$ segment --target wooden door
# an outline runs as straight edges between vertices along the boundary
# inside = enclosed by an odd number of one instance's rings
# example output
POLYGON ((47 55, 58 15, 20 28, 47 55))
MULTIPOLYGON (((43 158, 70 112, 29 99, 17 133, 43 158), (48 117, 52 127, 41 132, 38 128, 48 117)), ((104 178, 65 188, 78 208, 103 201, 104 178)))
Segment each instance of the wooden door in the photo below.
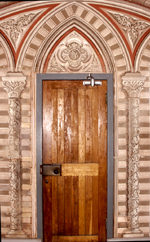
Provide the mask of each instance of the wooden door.
POLYGON ((101 86, 83 86, 83 81, 43 81, 43 164, 61 164, 61 176, 51 176, 43 175, 43 230, 44 242, 64 242, 71 241, 73 242, 106 241, 106 227, 107 205, 107 108, 106 101, 107 83, 104 79, 101 86))

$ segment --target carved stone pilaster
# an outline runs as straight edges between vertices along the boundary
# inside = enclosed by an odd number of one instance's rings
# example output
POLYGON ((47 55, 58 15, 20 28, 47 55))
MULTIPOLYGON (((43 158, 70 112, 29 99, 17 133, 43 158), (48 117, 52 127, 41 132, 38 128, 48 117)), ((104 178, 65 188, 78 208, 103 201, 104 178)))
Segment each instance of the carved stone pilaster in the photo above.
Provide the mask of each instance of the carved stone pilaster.
POLYGON ((143 88, 145 77, 143 77, 138 73, 127 73, 126 75, 122 77, 122 81, 123 87, 126 91, 128 96, 128 109, 129 107, 128 114, 128 174, 127 178, 128 182, 127 186, 128 190, 128 201, 127 205, 128 217, 128 228, 125 232, 123 236, 124 237, 143 237, 144 235, 142 231, 140 230, 139 225, 139 110, 140 94, 143 88))
POLYGON ((16 237, 26 237, 22 229, 21 212, 21 169, 20 165, 21 161, 20 138, 21 113, 20 95, 24 88, 26 83, 26 77, 24 76, 20 73, 8 73, 6 77, 2 77, 3 85, 4 89, 7 91, 9 100, 9 153, 10 165, 9 163, 10 175, 10 193, 9 191, 10 199, 10 207, 11 205, 10 214, 10 229, 9 233, 6 237, 13 237, 13 235, 16 237))

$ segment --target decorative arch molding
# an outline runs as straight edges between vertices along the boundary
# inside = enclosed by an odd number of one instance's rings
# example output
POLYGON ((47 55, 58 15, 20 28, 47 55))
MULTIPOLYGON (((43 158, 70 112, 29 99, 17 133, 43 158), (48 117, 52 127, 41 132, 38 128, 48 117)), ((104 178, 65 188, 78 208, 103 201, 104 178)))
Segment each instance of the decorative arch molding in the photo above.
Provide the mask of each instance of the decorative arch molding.
POLYGON ((5 38, 1 35, 0 36, 0 61, 1 59, 0 66, 0 70, 2 69, 3 72, 5 68, 5 72, 9 71, 13 71, 15 67, 15 61, 14 63, 13 53, 12 53, 8 43, 7 43, 5 38))
MULTIPOLYGON (((115 31, 115 29, 110 25, 109 21, 106 21, 103 16, 99 14, 95 14, 94 10, 89 6, 78 3, 72 3, 68 4, 62 8, 62 6, 57 8, 56 12, 55 14, 53 10, 53 15, 47 16, 47 18, 44 18, 44 23, 42 19, 42 23, 38 23, 38 28, 31 33, 26 43, 26 47, 20 50, 19 58, 17 64, 17 69, 23 68, 22 71, 28 69, 35 69, 35 64, 39 61, 37 53, 40 53, 45 44, 46 40, 54 41, 53 35, 56 35, 56 31, 59 32, 62 25, 68 26, 70 23, 75 25, 77 22, 76 20, 82 24, 82 28, 86 25, 86 29, 90 29, 96 36, 97 34, 97 40, 100 39, 105 45, 105 49, 109 50, 109 56, 108 60, 112 57, 113 61, 113 70, 117 70, 121 63, 124 67, 124 71, 131 69, 131 65, 128 54, 120 38, 115 31), (84 11, 89 14, 89 18, 84 15, 84 11), (68 15, 70 11, 70 16, 68 15), (96 18, 93 20, 91 19, 96 18)), ((112 68, 109 67, 110 71, 112 68)))
MULTIPOLYGON (((77 3, 74 1, 67 3, 63 4, 60 2, 55 3, 55 0, 51 5, 48 1, 44 1, 44 3, 40 2, 38 7, 36 3, 35 4, 31 3, 30 9, 28 3, 26 8, 24 10, 24 4, 22 3, 16 4, 15 8, 18 13, 31 12, 31 9, 36 10, 41 8, 41 13, 36 19, 25 34, 14 56, 17 66, 16 71, 21 69, 21 64, 20 66, 21 61, 24 56, 26 50, 25 46, 27 46, 31 39, 34 35, 35 29, 39 28, 40 29, 42 25, 46 23, 49 18, 54 19, 59 23, 64 22, 60 19, 65 20, 66 16, 62 14, 66 11, 68 15, 67 17, 70 18, 71 14, 75 17, 80 18, 88 24, 91 28, 95 28, 95 24, 98 18, 102 21, 105 26, 110 29, 117 38, 124 53, 125 58, 127 58, 126 62, 128 63, 128 71, 131 70, 132 65, 135 59, 136 53, 140 44, 148 34, 149 30, 144 33, 137 44, 135 49, 133 53, 131 53, 131 49, 126 50, 126 46, 129 44, 126 40, 122 41, 123 35, 122 36, 116 23, 113 28, 114 21, 111 17, 108 10, 114 10, 118 11, 120 8, 125 15, 130 14, 136 15, 134 16, 138 18, 143 18, 143 20, 148 21, 148 14, 146 11, 142 16, 142 9, 137 10, 133 5, 129 11, 128 6, 125 2, 120 4, 118 10, 118 6, 111 1, 108 1, 107 4, 100 0, 95 4, 83 2, 82 1, 77 3), (93 21, 93 18, 85 19, 86 17, 84 15, 85 12, 90 12, 91 17, 93 11, 95 19, 93 21), (72 7, 73 5, 76 9, 69 15, 66 10, 72 7), (94 10, 96 5, 96 10, 101 9, 101 11, 97 11, 96 16, 94 10), (20 12, 19 7, 22 6, 22 10, 20 12), (129 54, 130 51, 130 56, 129 54)), ((0 20, 5 19, 11 16, 13 17, 16 13, 12 11, 11 13, 7 12, 8 13, 2 11, 2 16, 0 20)), ((58 25, 54 23, 55 27, 58 25)))
POLYGON ((38 53, 39 58, 40 56, 40 61, 38 57, 37 60, 39 61, 35 63, 35 69, 41 73, 44 72, 44 74, 47 70, 47 66, 50 59, 53 53, 57 47, 68 35, 74 31, 87 41, 94 51, 99 60, 101 64, 101 68, 102 72, 112 72, 114 68, 114 62, 111 57, 107 50, 107 46, 105 46, 103 42, 98 43, 98 39, 96 35, 95 35, 93 31, 90 32, 90 29, 83 25, 83 24, 76 20, 72 20, 71 22, 69 21, 66 25, 59 29, 59 33, 58 31, 56 35, 51 36, 52 38, 51 40, 49 39, 46 40, 46 44, 44 45, 42 49, 43 51, 38 53))

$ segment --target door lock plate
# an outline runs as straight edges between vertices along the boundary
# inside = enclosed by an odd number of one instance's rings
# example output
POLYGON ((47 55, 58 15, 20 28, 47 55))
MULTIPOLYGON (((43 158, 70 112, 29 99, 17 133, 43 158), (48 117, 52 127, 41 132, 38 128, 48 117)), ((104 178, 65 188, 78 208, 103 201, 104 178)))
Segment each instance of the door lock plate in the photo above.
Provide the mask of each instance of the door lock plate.
POLYGON ((42 174, 44 176, 61 176, 61 165, 59 164, 44 164, 40 166, 40 174, 42 174))

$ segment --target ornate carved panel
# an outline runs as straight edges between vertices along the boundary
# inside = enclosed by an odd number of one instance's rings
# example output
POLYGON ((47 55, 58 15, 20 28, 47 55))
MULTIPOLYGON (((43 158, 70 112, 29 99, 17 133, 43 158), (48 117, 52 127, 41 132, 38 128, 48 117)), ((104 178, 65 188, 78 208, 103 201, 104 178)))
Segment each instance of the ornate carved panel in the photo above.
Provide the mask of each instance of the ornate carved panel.
POLYGON ((31 13, 29 14, 25 14, 16 18, 12 18, 8 20, 1 23, 0 24, 0 28, 2 28, 7 34, 10 38, 14 46, 15 47, 16 47, 22 35, 30 23, 34 20, 37 15, 36 13, 31 13))
POLYGON ((111 12, 111 14, 113 17, 118 23, 127 35, 128 38, 131 46, 133 48, 137 42, 137 41, 143 32, 145 30, 150 26, 149 24, 134 17, 127 16, 122 14, 114 13, 111 12))
POLYGON ((56 48, 49 62, 48 67, 48 72, 65 72, 63 71, 70 72, 101 72, 102 70, 99 59, 93 49, 87 41, 79 34, 75 31, 71 33, 64 39, 62 41, 56 48))

